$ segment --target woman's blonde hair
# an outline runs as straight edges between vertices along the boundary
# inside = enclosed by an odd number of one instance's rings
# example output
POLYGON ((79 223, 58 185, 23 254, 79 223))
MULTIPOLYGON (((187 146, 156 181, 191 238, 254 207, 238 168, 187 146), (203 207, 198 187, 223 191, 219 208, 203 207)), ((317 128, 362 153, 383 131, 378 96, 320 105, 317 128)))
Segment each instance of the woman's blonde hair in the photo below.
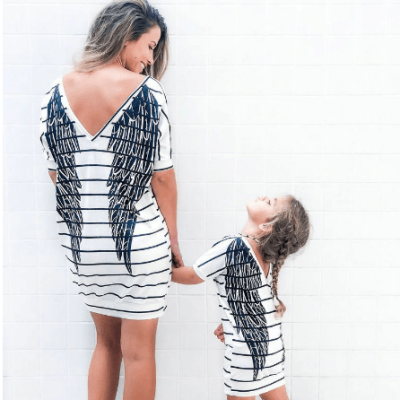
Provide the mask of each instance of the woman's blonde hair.
POLYGON ((122 50, 125 42, 138 40, 142 34, 146 33, 155 26, 159 26, 161 33, 160 39, 154 51, 154 61, 152 65, 146 67, 142 74, 146 75, 148 74, 158 80, 162 78, 167 68, 169 59, 167 27, 162 17, 156 8, 150 6, 147 0, 119 0, 112 2, 104 7, 96 16, 90 28, 80 60, 74 62, 74 70, 82 72, 89 72, 114 61, 122 50))
POLYGON ((306 244, 310 235, 310 223, 308 215, 306 211, 300 202, 289 194, 286 198, 286 205, 281 208, 270 220, 266 225, 272 226, 272 229, 266 234, 259 238, 260 242, 259 248, 264 261, 272 263, 272 289, 274 297, 278 300, 279 304, 275 307, 278 314, 281 318, 286 310, 285 304, 278 298, 278 275, 286 259, 290 254, 294 254, 306 244))

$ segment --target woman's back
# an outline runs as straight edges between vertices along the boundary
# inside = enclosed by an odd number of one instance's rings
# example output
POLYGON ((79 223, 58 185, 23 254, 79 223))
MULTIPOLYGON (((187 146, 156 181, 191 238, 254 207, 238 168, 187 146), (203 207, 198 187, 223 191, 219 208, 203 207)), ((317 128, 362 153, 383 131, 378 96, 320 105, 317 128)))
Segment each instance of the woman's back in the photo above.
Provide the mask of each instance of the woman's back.
POLYGON ((93 71, 89 73, 71 72, 63 76, 62 81, 69 104, 75 115, 90 135, 96 135, 115 113, 131 94, 139 87, 146 77, 122 68, 112 65, 93 71))
POLYGON ((165 298, 169 286, 171 252, 167 226, 158 206, 150 185, 153 172, 172 168, 170 128, 166 98, 160 83, 149 75, 137 83, 131 78, 139 74, 128 73, 115 76, 103 71, 86 75, 72 74, 55 80, 42 102, 41 139, 45 151, 49 169, 57 171, 56 194, 57 226, 67 262, 78 290, 89 310, 95 312, 101 310, 111 316, 136 319, 161 316, 166 307, 165 298), (70 90, 66 93, 64 81, 70 90), (74 108, 69 104, 70 99, 75 104, 74 108))

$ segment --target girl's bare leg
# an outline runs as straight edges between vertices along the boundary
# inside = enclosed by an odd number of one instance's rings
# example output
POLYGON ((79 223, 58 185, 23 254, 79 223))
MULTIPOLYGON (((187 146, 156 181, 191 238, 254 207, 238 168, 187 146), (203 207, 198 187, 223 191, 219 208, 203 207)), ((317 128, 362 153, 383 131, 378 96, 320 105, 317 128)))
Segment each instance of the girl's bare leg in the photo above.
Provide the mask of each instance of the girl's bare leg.
POLYGON ((266 393, 260 395, 261 399, 264 400, 289 400, 289 398, 286 391, 286 385, 283 385, 266 393))
MULTIPOLYGON (((261 399, 264 400, 289 400, 286 390, 286 386, 284 385, 265 393, 260 395, 261 399)), ((255 396, 245 397, 232 396, 228 395, 226 400, 255 400, 255 396)))
POLYGON ((123 400, 154 400, 155 395, 156 377, 155 352, 155 342, 158 319, 140 320, 136 320, 122 319, 121 332, 121 347, 124 364, 125 376, 123 400))
POLYGON ((121 319, 91 312, 96 328, 97 334, 97 342, 93 353, 88 376, 88 400, 115 400, 118 384, 122 357, 120 341, 121 333, 121 319))

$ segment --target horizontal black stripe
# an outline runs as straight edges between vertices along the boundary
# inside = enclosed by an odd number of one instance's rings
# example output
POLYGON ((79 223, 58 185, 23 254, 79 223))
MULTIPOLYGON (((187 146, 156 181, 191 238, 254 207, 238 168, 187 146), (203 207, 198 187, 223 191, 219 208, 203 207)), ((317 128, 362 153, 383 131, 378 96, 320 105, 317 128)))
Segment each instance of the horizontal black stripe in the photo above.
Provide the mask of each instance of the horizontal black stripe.
MULTIPOLYGON (((115 249, 107 250, 96 249, 94 250, 89 250, 77 249, 69 247, 65 245, 63 245, 61 246, 70 250, 78 251, 84 253, 102 253, 113 252, 117 251, 115 249)), ((156 245, 143 248, 131 249, 129 250, 130 252, 147 250, 150 249, 158 247, 168 243, 165 241, 161 243, 156 245)))
MULTIPOLYGON (((246 303, 260 303, 274 298, 272 297, 274 296, 270 297, 254 301, 240 301, 232 300, 232 302, 245 304, 246 303)), ((221 297, 222 298, 226 298, 228 297, 217 292, 217 295, 221 297)))
POLYGON ((116 286, 118 285, 123 286, 126 288, 138 287, 143 288, 150 287, 154 287, 162 285, 165 285, 169 283, 168 281, 155 284, 150 284, 142 285, 134 284, 130 286, 128 286, 122 283, 116 282, 118 283, 106 284, 102 285, 95 283, 88 284, 80 283, 76 282, 78 281, 74 281, 72 282, 78 285, 76 286, 83 286, 87 287, 92 286, 104 287, 111 286, 116 286))
POLYGON ((245 390, 233 389, 231 388, 232 391, 244 393, 247 392, 253 392, 251 391, 262 389, 272 385, 275 383, 280 381, 284 379, 284 377, 281 378, 269 384, 256 388, 251 389, 249 390, 245 390))
MULTIPOLYGON (((273 353, 265 354, 258 354, 258 356, 262 356, 266 357, 274 355, 279 353, 280 352, 284 351, 285 349, 283 346, 281 349, 273 353)), ((237 356, 252 357, 254 356, 251 354, 247 354, 235 353, 233 352, 232 354, 237 356)), ((279 364, 280 362, 278 363, 267 367, 266 365, 264 368, 269 368, 279 364)), ((234 367, 232 368, 245 369, 254 369, 252 368, 248 368, 234 367)))
POLYGON ((213 275, 217 274, 227 268, 226 267, 225 265, 223 268, 219 269, 216 271, 211 273, 206 276, 207 278, 213 275))
MULTIPOLYGON (((78 263, 80 262, 75 263, 75 261, 71 260, 67 255, 66 257, 67 259, 74 264, 77 264, 81 266, 84 265, 84 266, 103 265, 125 265, 125 263, 124 262, 120 263, 117 262, 113 263, 78 263)), ((168 257, 170 255, 165 255, 165 256, 155 259, 139 263, 135 263, 131 262, 131 265, 142 265, 152 263, 156 261, 158 261, 168 257)))
MULTIPOLYGON (((118 152, 113 150, 101 149, 89 149, 81 150, 83 149, 76 150, 72 150, 65 152, 58 152, 57 147, 53 146, 49 146, 49 150, 53 150, 56 155, 59 156, 77 154, 77 153, 92 152, 106 153, 116 155, 128 157, 132 157, 142 161, 148 161, 152 164, 154 164, 154 160, 150 160, 139 157, 137 154, 125 153, 118 152)), ((75 166, 82 167, 89 166, 92 164, 80 164, 75 166)), ((102 164, 97 166, 106 166, 111 168, 113 165, 106 165, 102 164)), ((146 175, 146 173, 135 171, 139 174, 146 175)), ((68 167, 59 167, 59 169, 63 169, 68 167)), ((151 146, 140 146, 146 148, 151 146)), ((128 169, 121 167, 121 169, 129 170, 128 169)), ((79 137, 83 137, 86 135, 82 135, 79 137)))
POLYGON ((271 287, 270 285, 266 284, 250 289, 244 288, 240 288, 228 286, 225 286, 225 289, 233 289, 235 290, 250 291, 248 292, 260 289, 267 286, 270 287, 271 287))
MULTIPOLYGON (((67 183, 80 181, 81 182, 107 182, 109 181, 108 177, 107 179, 97 178, 90 178, 84 179, 82 178, 76 179, 71 178, 69 179, 58 180, 57 183, 67 183)), ((115 183, 124 183, 124 185, 131 187, 136 187, 136 185, 127 183, 125 181, 116 179, 111 180, 115 183)), ((143 196, 149 193, 148 189, 144 191, 143 196)))
POLYGON ((117 294, 112 292, 101 294, 97 294, 93 292, 89 293, 80 292, 77 294, 82 294, 86 296, 94 295, 97 297, 101 297, 109 295, 113 295, 121 299, 127 298, 129 297, 133 299, 138 299, 142 300, 151 299, 156 299, 165 298, 166 295, 156 296, 141 297, 137 297, 130 295, 122 296, 122 297, 117 294))
MULTIPOLYGON (((140 145, 137 147, 142 148, 144 147, 153 149, 157 148, 154 146, 150 146, 149 143, 143 142, 137 142, 131 139, 126 139, 119 137, 115 139, 119 140, 117 141, 122 141, 129 142, 129 144, 136 144, 140 145)), ((141 128, 135 126, 122 124, 119 122, 117 122, 120 127, 125 127, 129 129, 134 129, 135 132, 143 132, 151 134, 153 134, 153 132, 145 129, 141 129, 141 128)), ((115 135, 102 135, 103 138, 110 138, 108 139, 115 137, 115 135)), ((135 156, 135 153, 131 155, 135 156)), ((113 123, 114 125, 117 123, 113 123)), ((92 150, 96 150, 98 149, 94 149, 92 150)))
MULTIPOLYGON (((264 327, 251 327, 255 329, 260 329, 271 328, 282 324, 282 322, 279 322, 279 323, 271 325, 268 325, 264 327)), ((231 322, 230 320, 225 318, 221 318, 221 321, 226 322, 231 322)), ((235 329, 241 329, 241 328, 234 325, 231 326, 235 329)))
POLYGON ((199 269, 206 264, 220 257, 225 255, 227 253, 224 253, 226 252, 222 253, 206 261, 201 264, 200 264, 196 267, 199 268, 199 269))
POLYGON ((114 311, 124 312, 129 313, 147 313, 156 312, 161 310, 165 310, 167 307, 167 306, 159 308, 159 309, 144 311, 138 311, 124 310, 112 308, 106 307, 97 306, 88 304, 89 303, 84 303, 88 306, 95 308, 106 309, 114 311))
MULTIPOLYGON (((281 338, 282 336, 282 334, 276 338, 265 340, 255 340, 253 339, 250 341, 255 342, 262 343, 275 341, 281 338)), ((232 339, 232 341, 242 343, 247 343, 247 341, 246 340, 232 339)))
MULTIPOLYGON (((80 222, 68 221, 69 224, 74 224, 78 223, 84 225, 82 224, 92 225, 101 224, 105 224, 109 225, 109 222, 86 222, 82 221, 80 222)), ((152 221, 159 218, 161 216, 159 215, 158 215, 154 217, 146 220, 140 221, 136 221, 136 224, 141 223, 151 222, 152 221)), ((126 222, 127 221, 124 221, 120 222, 115 222, 113 223, 114 225, 119 224, 125 224, 126 222)), ((63 220, 58 220, 55 222, 60 223, 67 223, 63 220)), ((164 222, 164 221, 165 220, 161 221, 164 222)))
POLYGON ((233 381, 238 382, 249 383, 253 382, 257 382, 270 378, 270 377, 282 374, 283 371, 280 371, 280 372, 273 374, 271 374, 267 376, 254 380, 241 380, 230 378, 233 381))
MULTIPOLYGON (((115 237, 125 237, 124 235, 110 236, 89 236, 79 235, 75 235, 68 233, 59 233, 59 235, 63 235, 71 237, 80 237, 86 239, 111 239, 115 237)), ((146 236, 154 234, 164 230, 164 228, 161 228, 153 232, 141 234, 133 235, 131 236, 132 238, 137 237, 146 236)))
POLYGON ((271 314, 276 312, 276 309, 275 309, 271 311, 267 311, 260 313, 246 313, 238 314, 231 312, 231 315, 235 317, 236 316, 257 316, 271 314))
MULTIPOLYGON (((166 268, 166 269, 159 271, 155 271, 155 272, 132 275, 130 274, 80 274, 70 269, 70 270, 74 275, 78 275, 79 277, 83 276, 84 277, 104 276, 126 276, 133 277, 144 276, 148 276, 162 273, 170 270, 170 268, 166 268)), ((119 264, 122 265, 126 265, 123 263, 119 264)))
POLYGON ((170 167, 159 169, 154 169, 153 172, 156 172, 168 170, 174 168, 174 167, 172 164, 170 167))
MULTIPOLYGON (((79 208, 80 210, 93 211, 116 210, 116 208, 112 207, 101 207, 97 208, 91 207, 81 207, 79 208)), ((76 210, 76 207, 60 207, 56 209, 59 210, 76 210)), ((118 211, 122 211, 129 212, 133 214, 134 214, 134 210, 130 209, 120 208, 118 208, 118 211)))

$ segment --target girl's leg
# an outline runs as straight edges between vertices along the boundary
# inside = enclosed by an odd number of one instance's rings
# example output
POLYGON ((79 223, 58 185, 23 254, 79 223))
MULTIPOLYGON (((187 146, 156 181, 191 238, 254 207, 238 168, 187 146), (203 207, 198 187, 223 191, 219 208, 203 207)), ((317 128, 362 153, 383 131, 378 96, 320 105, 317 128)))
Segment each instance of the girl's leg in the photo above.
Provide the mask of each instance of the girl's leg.
POLYGON ((286 385, 283 385, 266 393, 260 395, 261 399, 264 400, 289 400, 289 398, 286 391, 286 385))
POLYGON ((120 342, 121 332, 121 319, 90 312, 96 326, 97 338, 97 342, 93 354, 89 370, 88 381, 88 400, 115 400, 118 385, 121 362, 122 355, 120 342))
MULTIPOLYGON (((265 393, 260 395, 261 399, 264 400, 289 400, 289 399, 286 392, 286 386, 284 385, 265 393)), ((227 395, 227 400, 255 400, 255 396, 245 397, 240 397, 227 395)))
POLYGON ((122 319, 121 334, 121 347, 124 364, 125 376, 123 400, 154 400, 155 394, 156 375, 155 354, 155 342, 158 319, 140 320, 136 320, 122 319))

